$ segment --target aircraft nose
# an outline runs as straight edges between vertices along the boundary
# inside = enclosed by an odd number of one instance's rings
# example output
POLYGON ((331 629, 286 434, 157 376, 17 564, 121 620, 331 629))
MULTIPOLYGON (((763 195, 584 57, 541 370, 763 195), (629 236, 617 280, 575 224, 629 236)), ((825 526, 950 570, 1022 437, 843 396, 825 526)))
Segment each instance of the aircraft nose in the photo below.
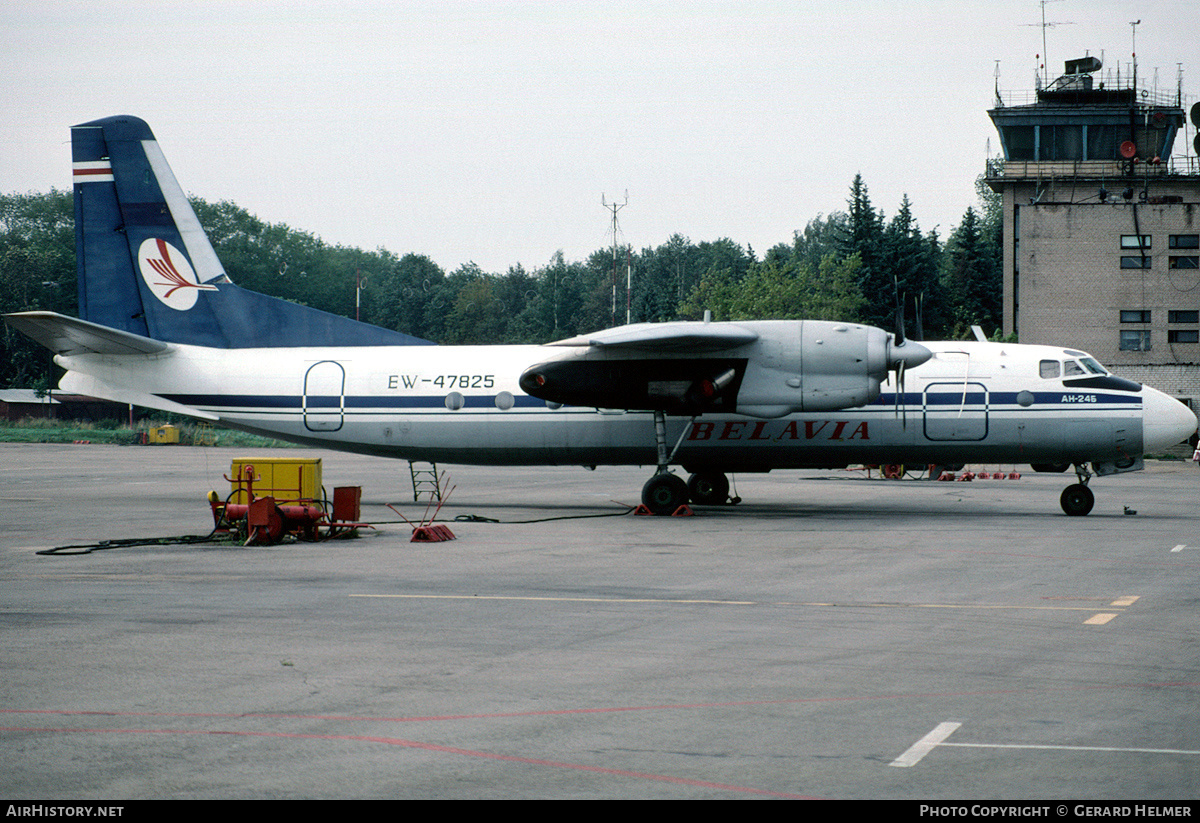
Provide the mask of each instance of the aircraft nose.
POLYGON ((1143 416, 1143 450, 1147 453, 1167 448, 1177 444, 1186 439, 1197 429, 1197 417, 1188 407, 1168 395, 1149 387, 1144 387, 1143 416))

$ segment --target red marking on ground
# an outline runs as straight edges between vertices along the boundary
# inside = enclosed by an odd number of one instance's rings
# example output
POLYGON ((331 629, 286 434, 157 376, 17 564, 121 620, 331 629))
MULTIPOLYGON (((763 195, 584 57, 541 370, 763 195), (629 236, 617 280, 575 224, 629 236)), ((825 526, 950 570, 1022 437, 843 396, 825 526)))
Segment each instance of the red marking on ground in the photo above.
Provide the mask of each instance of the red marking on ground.
POLYGON ((303 734, 299 733, 220 730, 120 729, 92 729, 0 727, 0 732, 68 733, 190 735, 236 735, 240 736, 351 741, 383 744, 463 756, 617 776, 740 793, 792 799, 820 799, 803 795, 648 773, 487 752, 402 739, 372 736, 303 734))

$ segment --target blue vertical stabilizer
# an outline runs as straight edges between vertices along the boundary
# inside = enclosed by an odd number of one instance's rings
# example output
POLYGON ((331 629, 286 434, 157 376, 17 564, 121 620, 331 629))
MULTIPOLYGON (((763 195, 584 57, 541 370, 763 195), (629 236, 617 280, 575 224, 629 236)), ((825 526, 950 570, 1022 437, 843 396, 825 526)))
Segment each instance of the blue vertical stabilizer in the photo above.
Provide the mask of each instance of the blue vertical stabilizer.
POLYGON ((80 317, 85 320, 163 341, 222 348, 397 345, 431 345, 428 341, 242 289, 231 283, 146 123, 133 116, 114 116, 72 127, 73 168, 80 317))

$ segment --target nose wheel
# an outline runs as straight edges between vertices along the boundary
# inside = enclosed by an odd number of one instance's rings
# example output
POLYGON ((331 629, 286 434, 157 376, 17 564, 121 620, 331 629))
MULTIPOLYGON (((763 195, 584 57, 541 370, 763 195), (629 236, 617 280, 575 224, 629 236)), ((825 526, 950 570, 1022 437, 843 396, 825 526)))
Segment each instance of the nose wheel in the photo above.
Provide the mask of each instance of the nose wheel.
POLYGON ((1091 511, 1094 505, 1094 495, 1087 484, 1092 476, 1085 464, 1076 464, 1076 472, 1080 482, 1065 488, 1060 497, 1060 504, 1064 512, 1070 516, 1085 516, 1091 511))
POLYGON ((1085 516, 1092 510, 1094 503, 1094 495, 1088 487, 1082 484, 1076 484, 1065 488, 1060 497, 1060 504, 1065 514, 1073 516, 1085 516))

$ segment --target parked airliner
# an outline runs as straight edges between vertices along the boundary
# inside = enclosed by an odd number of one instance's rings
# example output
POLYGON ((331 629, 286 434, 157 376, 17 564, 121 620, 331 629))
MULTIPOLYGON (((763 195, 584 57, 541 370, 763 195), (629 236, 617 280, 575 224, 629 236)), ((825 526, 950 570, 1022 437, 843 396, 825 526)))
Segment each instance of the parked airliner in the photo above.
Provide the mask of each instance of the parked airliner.
POLYGON ((1085 352, 1067 348, 983 342, 919 342, 866 325, 820 321, 679 322, 622 326, 542 346, 443 346, 241 289, 230 281, 146 122, 119 115, 75 126, 72 141, 80 319, 45 311, 9 314, 6 322, 51 349, 65 370, 60 389, 167 411, 305 444, 410 460, 496 465, 655 465, 657 469, 643 489, 643 504, 656 513, 670 513, 687 501, 713 505, 728 500, 728 473, 860 464, 1073 463, 1078 480, 1059 500, 1066 514, 1087 515, 1094 503, 1089 478, 1141 469, 1144 453, 1182 442, 1197 428, 1188 407, 1154 389, 1114 376, 1085 352), (671 467, 691 473, 687 483, 671 467))

